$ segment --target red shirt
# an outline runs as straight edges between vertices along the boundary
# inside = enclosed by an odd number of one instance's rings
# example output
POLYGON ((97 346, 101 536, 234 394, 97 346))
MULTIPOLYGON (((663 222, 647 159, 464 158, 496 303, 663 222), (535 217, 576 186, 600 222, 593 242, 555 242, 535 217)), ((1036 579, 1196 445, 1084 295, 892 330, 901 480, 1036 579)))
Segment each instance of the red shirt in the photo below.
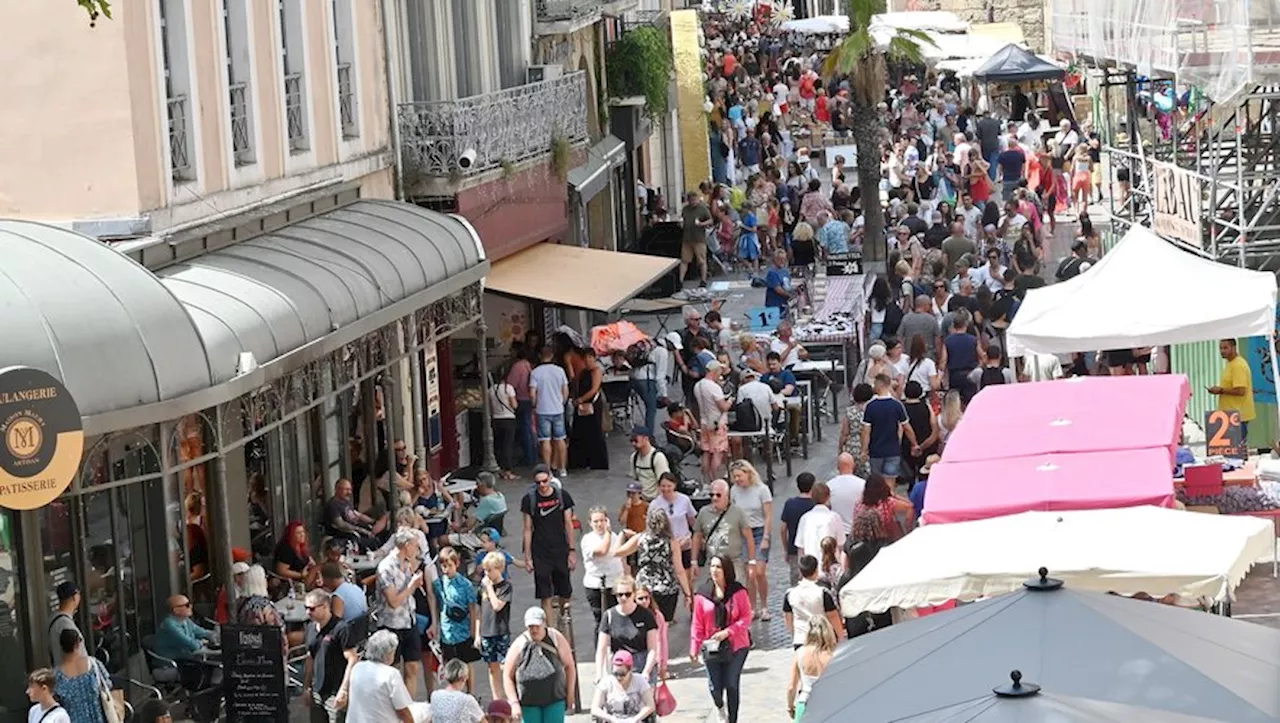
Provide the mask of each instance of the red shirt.
POLYGON ((828 109, 828 98, 825 96, 819 96, 815 102, 815 118, 820 121, 825 122, 830 122, 830 115, 828 109))
POLYGON ((729 76, 733 75, 736 69, 737 63, 736 57, 731 53, 724 54, 723 61, 724 75, 729 76))

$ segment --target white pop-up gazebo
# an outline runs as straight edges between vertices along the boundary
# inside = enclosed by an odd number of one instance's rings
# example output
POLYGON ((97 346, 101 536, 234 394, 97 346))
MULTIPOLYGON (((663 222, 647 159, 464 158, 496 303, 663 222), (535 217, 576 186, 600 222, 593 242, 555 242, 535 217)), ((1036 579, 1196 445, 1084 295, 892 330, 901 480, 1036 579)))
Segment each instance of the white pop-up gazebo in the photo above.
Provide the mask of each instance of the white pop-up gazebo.
MULTIPOLYGON (((1275 341, 1277 286, 1275 274, 1233 267, 1186 251, 1142 226, 1133 225, 1116 246, 1093 267, 1068 281, 1029 291, 1016 316, 1006 332, 1006 344, 1011 358, 1034 353, 1054 354, 1165 345, 1225 338, 1264 336, 1275 341)), ((1273 375, 1277 359, 1272 355, 1273 375)))

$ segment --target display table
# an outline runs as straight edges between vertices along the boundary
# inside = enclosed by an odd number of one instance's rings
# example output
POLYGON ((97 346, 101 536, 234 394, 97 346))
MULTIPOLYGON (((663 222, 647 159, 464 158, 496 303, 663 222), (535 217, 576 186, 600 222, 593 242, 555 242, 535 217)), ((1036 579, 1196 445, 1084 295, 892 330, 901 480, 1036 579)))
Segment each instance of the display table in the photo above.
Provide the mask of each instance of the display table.
MULTIPOLYGON (((1258 482, 1258 477, 1257 466, 1255 462, 1249 461, 1243 466, 1235 470, 1223 473, 1223 487, 1238 486, 1256 486, 1258 482)), ((1173 480, 1175 488, 1179 488, 1183 486, 1185 482, 1184 478, 1178 477, 1173 480)))

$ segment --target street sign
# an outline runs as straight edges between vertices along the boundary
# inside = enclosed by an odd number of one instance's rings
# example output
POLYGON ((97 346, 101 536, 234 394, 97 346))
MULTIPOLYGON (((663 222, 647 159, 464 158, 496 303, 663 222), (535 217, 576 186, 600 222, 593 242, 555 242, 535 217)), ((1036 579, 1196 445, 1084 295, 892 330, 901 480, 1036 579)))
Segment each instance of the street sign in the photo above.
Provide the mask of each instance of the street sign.
POLYGON ((1237 410, 1213 410, 1206 413, 1205 431, 1206 437, 1206 455, 1242 458, 1248 458, 1247 442, 1244 438, 1240 415, 1237 410))
POLYGON ((780 308, 772 306, 766 306, 764 307, 754 307, 748 310, 747 314, 750 325, 750 330, 754 332, 771 332, 776 328, 781 319, 781 312, 780 308))
POLYGON ((826 266, 826 276, 846 276, 859 275, 863 274, 862 260, 860 256, 849 256, 845 257, 829 257, 826 266))

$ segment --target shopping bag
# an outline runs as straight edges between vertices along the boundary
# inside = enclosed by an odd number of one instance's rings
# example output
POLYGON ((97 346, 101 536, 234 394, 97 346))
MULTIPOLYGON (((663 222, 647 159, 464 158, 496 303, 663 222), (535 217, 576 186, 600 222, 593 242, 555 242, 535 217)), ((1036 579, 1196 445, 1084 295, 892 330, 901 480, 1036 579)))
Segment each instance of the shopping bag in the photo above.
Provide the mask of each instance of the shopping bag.
POLYGON ((677 707, 677 702, 666 683, 663 682, 658 685, 655 696, 655 706, 657 715, 661 717, 666 717, 673 713, 677 707))

